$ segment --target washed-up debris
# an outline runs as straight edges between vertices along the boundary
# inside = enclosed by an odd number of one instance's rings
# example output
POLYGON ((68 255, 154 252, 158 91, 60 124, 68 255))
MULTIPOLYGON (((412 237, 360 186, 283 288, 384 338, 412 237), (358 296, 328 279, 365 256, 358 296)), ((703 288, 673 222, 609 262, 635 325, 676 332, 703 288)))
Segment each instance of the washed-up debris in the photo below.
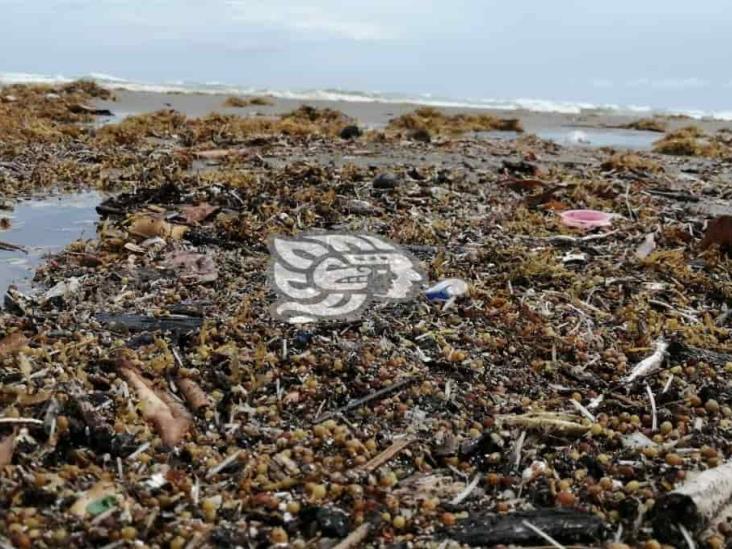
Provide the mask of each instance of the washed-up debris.
POLYGON ((107 481, 100 481, 92 486, 90 489, 81 494, 70 508, 69 512, 82 518, 88 516, 96 516, 115 508, 119 502, 117 488, 113 482, 107 481))
POLYGON ((468 286, 466 282, 461 279, 451 278, 439 282, 425 291, 425 296, 432 301, 446 301, 450 299, 464 295, 468 290, 468 286))
POLYGON ((498 416, 496 419, 503 424, 552 433, 559 435, 574 436, 578 436, 585 433, 590 429, 590 425, 581 423, 579 418, 570 414, 566 414, 551 412, 531 412, 520 415, 508 415, 498 416))
POLYGON ((95 318, 100 322, 106 324, 113 330, 146 331, 157 331, 183 333, 197 330, 203 325, 203 319, 199 317, 194 317, 183 315, 170 315, 166 317, 151 317, 143 315, 127 314, 118 314, 98 313, 95 318))
POLYGON ((71 113, 78 114, 87 114, 97 116, 113 116, 113 113, 108 109, 102 109, 82 104, 71 104, 68 108, 71 113))
POLYGON ((663 541, 673 542, 683 537, 679 527, 685 528, 693 534, 699 533, 732 499, 732 463, 727 462, 719 466, 706 470, 691 478, 660 499, 656 504, 653 511, 654 518, 653 522, 655 534, 663 541))
MULTIPOLYGON (((100 205, 101 223, 40 265, 30 288, 10 288, 0 315, 0 451, 2 467, 0 530, 12 546, 280 546, 450 545, 460 534, 517 532, 536 545, 601 546, 608 535, 621 545, 655 548, 661 543, 652 522, 652 508, 701 471, 717 469, 732 458, 729 442, 732 364, 730 260, 717 243, 702 247, 704 228, 732 193, 727 166, 717 157, 698 159, 557 145, 530 135, 455 134, 448 128, 374 128, 333 111, 308 107, 280 116, 213 114, 197 119, 169 109, 99 126, 91 114, 68 112, 69 104, 94 105, 94 85, 4 88, 17 101, 0 103, 0 171, 5 201, 55 188, 99 187, 113 194, 100 205), (289 247, 287 281, 291 292, 318 291, 320 299, 274 293, 269 244, 275 238, 309 244, 289 247), (312 305, 332 293, 344 294, 336 310, 355 293, 372 296, 355 316, 335 314, 299 325, 283 320, 312 314, 312 305), (618 227, 572 233, 557 213, 572 208, 592 209, 612 216, 618 227), (424 290, 452 278, 468 283, 470 299, 449 297, 436 307, 424 290), (381 299, 415 265, 420 280, 410 280, 409 299, 381 299), (113 482, 110 492, 86 502, 79 516, 68 509, 97 482, 113 482), (563 535, 576 530, 551 513, 577 513, 588 539, 574 542, 563 535), (44 292, 78 278, 78 293, 43 301, 44 292), (282 300, 304 309, 282 318, 271 312, 282 300), (349 124, 362 128, 359 140, 344 141, 339 134, 349 124), (346 236, 373 239, 354 252, 346 236), (312 236, 342 235, 332 246, 312 236), (392 174, 380 189, 372 183, 382 174, 392 174)), ((731 539, 722 508, 702 528, 679 521, 674 545, 706 542, 722 546, 731 539)), ((712 139, 707 121, 697 122, 706 128, 694 141, 724 147, 725 132, 712 139)), ((522 544, 509 535, 499 542, 522 544)))
POLYGON ((656 371, 662 364, 668 352, 669 344, 661 338, 655 342, 655 349, 653 353, 638 363, 624 379, 625 383, 629 384, 639 378, 642 378, 656 371))
POLYGON ((0 468, 11 463, 15 446, 15 432, 11 433, 0 437, 0 468))
POLYGON ((192 205, 186 205, 181 208, 182 216, 185 221, 190 224, 201 223, 218 211, 219 207, 205 202, 194 206, 192 205))
POLYGON ((134 366, 126 360, 120 359, 118 366, 119 371, 135 390, 141 402, 143 417, 153 423, 163 442, 169 446, 175 446, 185 435, 191 425, 190 415, 181 403, 177 402, 168 394, 154 390, 151 383, 138 374, 134 366))
POLYGON ((205 160, 218 160, 230 157, 241 156, 247 154, 245 149, 212 149, 210 150, 204 150, 194 151, 192 154, 197 158, 205 160))
POLYGON ((185 234, 188 228, 182 225, 177 225, 169 223, 160 215, 143 214, 137 216, 133 219, 129 230, 130 234, 144 238, 157 237, 176 239, 181 239, 185 234))
POLYGON ((624 447, 631 449, 642 449, 646 448, 655 447, 658 445, 654 441, 649 438, 644 434, 640 432, 634 432, 633 434, 627 435, 622 438, 622 443, 624 447))
POLYGON ((530 545, 541 546, 546 544, 546 537, 542 536, 539 531, 561 543, 572 544, 599 543, 608 537, 609 528, 594 514, 562 509, 540 509, 529 512, 515 512, 504 516, 493 514, 472 514, 456 528, 449 531, 449 538, 471 546, 491 546, 503 544, 530 545))
POLYGON ((728 253, 732 252, 732 216, 724 215, 716 218, 708 222, 704 236, 700 244, 701 249, 707 249, 714 245, 718 246, 721 250, 728 253))
POLYGON ((645 236, 643 241, 636 249, 635 254, 638 259, 642 260, 649 256, 656 248, 655 238, 653 233, 649 233, 649 234, 645 236))
POLYGON ((17 352, 28 344, 29 340, 21 331, 16 331, 0 339, 0 357, 3 357, 9 354, 17 352))
POLYGON ((613 223, 611 222, 612 216, 604 212, 592 210, 568 210, 559 213, 564 224, 571 227, 586 229, 609 226, 613 223))
POLYGON ((21 246, 14 244, 8 242, 0 241, 0 250, 13 251, 19 251, 27 254, 27 250, 22 246, 21 246))
POLYGON ((67 299, 80 291, 82 280, 76 277, 72 277, 67 280, 61 281, 47 291, 43 295, 43 300, 46 301, 53 299, 67 299))
POLYGON ((195 412, 211 406, 211 401, 209 397, 194 380, 187 378, 178 378, 177 384, 184 396, 190 408, 195 412))
POLYGON ((183 251, 177 251, 167 255, 162 264, 163 268, 171 270, 175 272, 184 280, 199 283, 206 283, 215 281, 218 277, 215 261, 208 255, 183 251))

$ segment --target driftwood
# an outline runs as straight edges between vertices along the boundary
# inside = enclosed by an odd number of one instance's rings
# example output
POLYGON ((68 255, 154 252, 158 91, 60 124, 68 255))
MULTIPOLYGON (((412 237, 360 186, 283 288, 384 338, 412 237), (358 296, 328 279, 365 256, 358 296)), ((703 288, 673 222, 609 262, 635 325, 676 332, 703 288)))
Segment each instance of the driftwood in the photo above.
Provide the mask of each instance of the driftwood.
POLYGON ((156 331, 184 333, 197 330, 202 326, 203 319, 199 317, 179 316, 173 316, 160 318, 150 317, 144 315, 128 314, 113 314, 101 313, 96 315, 96 319, 103 324, 107 325, 111 329, 117 331, 156 331))
POLYGON ((655 534, 660 540, 671 542, 682 539, 681 525, 691 533, 698 533, 711 521, 717 516, 719 512, 732 498, 732 460, 719 466, 705 471, 683 484, 672 492, 659 499, 654 508, 652 522, 655 534))
POLYGON ((28 253, 26 249, 22 246, 3 241, 0 241, 0 250, 9 251, 18 251, 22 252, 26 254, 28 253))
POLYGON ((516 512, 505 516, 485 513, 475 514, 461 522, 459 526, 447 533, 451 539, 473 546, 490 546, 502 544, 532 545, 546 545, 546 539, 536 532, 536 528, 561 543, 588 543, 601 541, 607 537, 608 531, 604 523, 595 514, 559 509, 539 509, 531 512, 516 512), (527 522, 535 528, 526 526, 527 522))
POLYGON ((732 362, 732 354, 708 350, 686 345, 680 342, 676 341, 670 344, 668 349, 669 357, 675 361, 686 361, 703 362, 720 367, 724 367, 728 362, 732 362))

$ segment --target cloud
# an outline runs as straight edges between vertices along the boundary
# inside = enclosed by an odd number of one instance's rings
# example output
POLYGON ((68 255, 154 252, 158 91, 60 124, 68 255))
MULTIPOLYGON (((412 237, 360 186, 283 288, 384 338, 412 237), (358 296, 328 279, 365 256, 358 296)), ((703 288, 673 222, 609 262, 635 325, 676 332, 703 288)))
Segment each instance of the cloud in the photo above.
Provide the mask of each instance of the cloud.
POLYGON ((646 87, 661 89, 696 89, 705 88, 710 85, 708 81, 694 77, 689 78, 678 78, 654 79, 642 78, 627 82, 626 86, 631 88, 646 87))
POLYGON ((596 88, 612 88, 614 85, 612 81, 607 79, 596 79, 592 81, 592 86, 596 88))
POLYGON ((389 24, 379 20, 378 13, 365 13, 354 6, 331 1, 297 4, 280 0, 263 1, 239 0, 227 0, 228 5, 234 9, 233 20, 249 24, 266 26, 283 29, 309 37, 341 38, 358 41, 375 41, 393 38, 396 34, 389 24))

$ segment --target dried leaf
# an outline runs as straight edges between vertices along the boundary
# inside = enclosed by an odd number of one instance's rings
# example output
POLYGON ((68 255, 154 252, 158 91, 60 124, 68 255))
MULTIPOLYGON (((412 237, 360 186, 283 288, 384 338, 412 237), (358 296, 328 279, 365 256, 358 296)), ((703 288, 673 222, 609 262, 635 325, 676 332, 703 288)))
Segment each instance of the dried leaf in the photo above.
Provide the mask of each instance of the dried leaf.
POLYGON ((14 432, 0 440, 0 468, 5 466, 11 464, 14 450, 15 436, 14 432))
POLYGON ((130 234, 144 238, 156 237, 156 236, 165 238, 180 239, 186 234, 187 227, 180 225, 175 225, 168 222, 159 215, 141 214, 133 217, 129 230, 130 234))
POLYGON ((120 372, 134 388, 141 402, 143 417, 152 423, 166 445, 175 446, 184 436, 192 424, 190 415, 184 407, 167 394, 156 391, 149 382, 139 375, 129 361, 122 359, 120 363, 120 372))
POLYGON ((707 249, 714 245, 718 245, 720 249, 727 252, 732 251, 732 216, 728 215, 722 215, 708 222, 706 231, 701 243, 701 249, 707 249))
POLYGON ((205 202, 195 206, 191 205, 183 206, 181 209, 182 216, 185 221, 192 224, 203 222, 220 208, 205 202))
POLYGON ((207 255, 186 251, 178 251, 168 255, 163 263, 164 268, 176 271, 182 279, 190 280, 199 283, 214 282, 218 277, 217 268, 213 259, 207 255))
POLYGON ((178 378, 177 384, 189 405, 194 411, 210 406, 211 402, 209 398, 195 381, 188 378, 178 378))
POLYGON ((29 340, 21 332, 17 331, 6 336, 0 340, 0 358, 19 350, 26 346, 29 340))

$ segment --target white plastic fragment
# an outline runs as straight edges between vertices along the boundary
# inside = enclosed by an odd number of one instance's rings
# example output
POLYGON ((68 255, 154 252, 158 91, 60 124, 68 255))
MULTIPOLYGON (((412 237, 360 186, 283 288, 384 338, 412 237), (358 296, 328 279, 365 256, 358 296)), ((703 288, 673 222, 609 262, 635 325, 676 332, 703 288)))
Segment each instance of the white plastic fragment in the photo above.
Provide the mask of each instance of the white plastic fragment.
POLYGON ((468 285, 463 279, 451 278, 439 282, 425 291, 425 296, 432 301, 446 301, 454 297, 458 297, 468 292, 468 285))
POLYGON ((630 383, 639 378, 644 377, 656 371, 662 364, 666 356, 669 344, 660 337, 655 343, 655 350, 653 354, 639 362, 632 370, 629 375, 622 380, 626 383, 630 383))

